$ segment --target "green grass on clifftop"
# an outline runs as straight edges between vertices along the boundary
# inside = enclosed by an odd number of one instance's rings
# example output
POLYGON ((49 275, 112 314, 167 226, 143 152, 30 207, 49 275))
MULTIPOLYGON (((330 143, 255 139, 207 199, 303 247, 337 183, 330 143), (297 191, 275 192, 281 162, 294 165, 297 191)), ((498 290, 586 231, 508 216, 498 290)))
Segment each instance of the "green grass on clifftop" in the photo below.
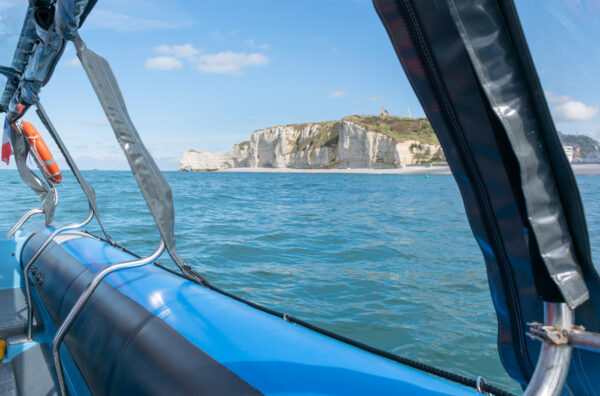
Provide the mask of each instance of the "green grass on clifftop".
MULTIPOLYGON (((345 117, 342 120, 351 122, 372 132, 376 132, 384 134, 394 139, 398 142, 403 142, 411 140, 434 145, 439 145, 439 142, 428 120, 424 118, 414 119, 414 118, 390 116, 385 117, 375 116, 362 116, 354 115, 345 117)), ((282 127, 292 127, 299 133, 309 126, 314 125, 320 125, 319 131, 306 139, 302 139, 298 136, 298 140, 289 143, 294 147, 293 152, 312 150, 318 148, 336 146, 338 143, 341 125, 341 121, 324 121, 320 122, 297 124, 289 124, 266 128, 267 129, 282 127)), ((247 149, 250 144, 249 140, 239 143, 240 149, 247 149)))
POLYGON ((423 143, 439 145, 439 142, 428 120, 424 118, 415 119, 406 117, 386 116, 388 117, 372 116, 354 116, 346 116, 343 120, 351 122, 368 130, 374 132, 378 132, 386 135, 394 139, 398 142, 402 142, 410 140, 415 140, 423 143))
POLYGON ((244 141, 238 144, 239 148, 239 150, 245 150, 249 149, 250 145, 250 141, 248 140, 246 141, 244 141))
POLYGON ((320 122, 315 124, 320 125, 319 131, 306 139, 298 140, 295 147, 294 152, 333 146, 337 144, 340 131, 341 122, 337 121, 329 121, 325 122, 320 122))

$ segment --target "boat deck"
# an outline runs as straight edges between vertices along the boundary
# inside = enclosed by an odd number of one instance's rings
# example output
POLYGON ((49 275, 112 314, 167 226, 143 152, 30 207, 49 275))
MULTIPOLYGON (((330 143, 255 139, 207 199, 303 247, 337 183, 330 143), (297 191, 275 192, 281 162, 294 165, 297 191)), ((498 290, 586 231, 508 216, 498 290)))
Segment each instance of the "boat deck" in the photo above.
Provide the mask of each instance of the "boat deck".
POLYGON ((34 305, 34 320, 33 325, 34 341, 26 343, 21 343, 26 336, 27 306, 25 291, 22 285, 21 269, 14 255, 16 246, 14 241, 0 238, 0 340, 7 340, 7 350, 0 362, 0 395, 6 396, 37 395, 52 396, 57 394, 53 377, 50 355, 50 348, 44 333, 44 323, 38 308, 34 305))
MULTIPOLYGON (((26 333, 27 319, 27 305, 24 290, 20 288, 0 289, 0 339, 4 339, 15 336, 23 335, 26 333)), ((35 333, 43 331, 43 322, 40 317, 37 307, 34 307, 34 316, 33 329, 35 333)))
POLYGON ((36 344, 15 356, 8 362, 0 364, 0 394, 5 396, 38 395, 52 396, 57 394, 50 363, 50 350, 47 344, 36 344))

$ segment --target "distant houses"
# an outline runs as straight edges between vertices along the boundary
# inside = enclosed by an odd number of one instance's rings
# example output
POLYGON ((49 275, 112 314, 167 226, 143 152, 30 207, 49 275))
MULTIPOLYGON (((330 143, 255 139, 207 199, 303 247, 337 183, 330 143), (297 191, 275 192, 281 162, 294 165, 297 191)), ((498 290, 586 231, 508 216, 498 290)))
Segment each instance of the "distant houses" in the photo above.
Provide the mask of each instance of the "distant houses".
POLYGON ((562 146, 567 158, 568 159, 570 163, 572 163, 574 158, 574 150, 573 146, 568 145, 564 145, 562 146))
POLYGON ((566 134, 559 132, 559 136, 565 153, 570 162, 575 163, 600 163, 600 143, 596 140, 588 136, 579 134, 566 134))

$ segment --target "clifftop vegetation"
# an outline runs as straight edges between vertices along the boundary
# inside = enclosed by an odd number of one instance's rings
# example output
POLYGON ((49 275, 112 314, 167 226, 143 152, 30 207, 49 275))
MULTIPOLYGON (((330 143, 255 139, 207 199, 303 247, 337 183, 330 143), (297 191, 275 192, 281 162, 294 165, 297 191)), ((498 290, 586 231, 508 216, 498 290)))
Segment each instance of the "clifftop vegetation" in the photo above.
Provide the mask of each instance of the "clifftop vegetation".
POLYGON ((415 119, 406 117, 386 116, 387 117, 375 116, 360 116, 354 115, 343 118, 343 120, 352 122, 370 131, 382 133, 394 139, 398 142, 403 142, 409 140, 414 140, 429 144, 439 145, 439 142, 428 120, 424 118, 415 119))
MULTIPOLYGON (((358 125, 368 130, 368 131, 381 133, 394 139, 398 142, 404 142, 410 140, 414 140, 428 144, 439 145, 439 142, 429 122, 426 118, 414 118, 391 116, 365 116, 354 115, 344 117, 342 120, 348 121, 358 125)), ((267 129, 279 127, 294 127, 299 133, 310 125, 320 125, 321 127, 318 134, 307 139, 297 141, 297 147, 296 151, 300 151, 310 148, 319 148, 336 144, 340 129, 341 122, 337 121, 324 121, 322 122, 282 125, 266 128, 267 129)), ((248 140, 239 144, 240 146, 249 145, 248 140)))
POLYGON ((328 121, 319 123, 320 127, 318 132, 305 139, 298 138, 294 151, 295 152, 325 147, 330 147, 337 144, 339 136, 341 124, 339 121, 328 121))

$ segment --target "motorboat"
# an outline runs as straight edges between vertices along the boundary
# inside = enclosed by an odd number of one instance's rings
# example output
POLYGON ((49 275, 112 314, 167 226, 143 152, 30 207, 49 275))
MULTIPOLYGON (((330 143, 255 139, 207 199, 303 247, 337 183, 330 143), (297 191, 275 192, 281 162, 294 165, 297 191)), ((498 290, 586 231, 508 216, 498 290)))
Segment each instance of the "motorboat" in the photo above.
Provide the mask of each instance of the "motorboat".
MULTIPOLYGON (((93 0, 31 0, 25 12, 25 19, 12 64, 0 68, 7 80, 0 103, 0 111, 6 113, 4 128, 22 180, 40 197, 40 208, 24 208, 22 218, 0 238, 0 393, 7 395, 54 395, 327 394, 510 395, 482 378, 468 378, 364 344, 221 290, 181 258, 176 247, 173 197, 170 189, 130 118, 116 78, 107 60, 89 49, 79 31, 97 1, 93 0), (93 188, 84 178, 41 103, 40 95, 68 43, 72 43, 126 158, 161 235, 154 251, 141 257, 115 242, 103 227, 93 188), (50 159, 30 137, 31 129, 23 120, 29 111, 36 111, 47 133, 55 142, 89 202, 89 211, 71 224, 55 224, 53 217, 58 200, 59 181, 50 159), (166 250, 177 268, 166 268, 155 261, 166 250), (103 230, 98 236, 84 231, 92 220, 103 230), (38 174, 27 166, 29 156, 40 169, 38 174)), ((455 0, 373 0, 374 4, 402 66, 438 137, 462 195, 471 229, 484 257, 498 322, 498 350, 505 370, 530 395, 596 395, 600 385, 600 280, 592 262, 588 232, 576 182, 561 145, 512 0, 459 1, 455 0)))

